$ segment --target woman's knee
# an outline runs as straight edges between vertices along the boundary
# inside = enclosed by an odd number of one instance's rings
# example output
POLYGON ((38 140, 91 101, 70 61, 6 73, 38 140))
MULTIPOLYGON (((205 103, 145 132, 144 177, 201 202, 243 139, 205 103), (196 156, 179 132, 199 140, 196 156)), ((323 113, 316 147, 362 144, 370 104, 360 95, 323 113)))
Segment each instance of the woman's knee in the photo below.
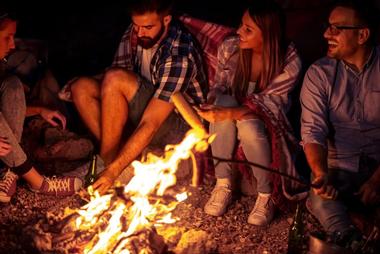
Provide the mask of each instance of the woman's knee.
POLYGON ((20 79, 16 76, 10 76, 6 78, 1 82, 1 91, 5 91, 15 93, 24 93, 24 90, 23 85, 20 79))
POLYGON ((251 119, 241 120, 237 122, 237 126, 239 133, 239 138, 242 139, 266 139, 269 137, 268 136, 265 124, 262 120, 255 118, 257 119, 251 119))

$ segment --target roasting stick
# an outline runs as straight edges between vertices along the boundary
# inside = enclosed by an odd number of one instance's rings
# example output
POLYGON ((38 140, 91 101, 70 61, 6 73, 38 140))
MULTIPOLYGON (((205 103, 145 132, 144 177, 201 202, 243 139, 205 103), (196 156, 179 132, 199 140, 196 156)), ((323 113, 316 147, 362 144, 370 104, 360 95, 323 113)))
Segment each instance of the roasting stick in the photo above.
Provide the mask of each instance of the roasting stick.
MULTIPOLYGON (((207 133, 197 113, 196 112, 185 99, 180 92, 176 92, 172 97, 173 102, 177 109, 191 127, 197 130, 202 130, 207 133)), ((226 162, 240 164, 252 165, 257 167, 263 170, 267 171, 283 176, 307 186, 315 188, 319 188, 322 186, 306 182, 303 180, 271 168, 265 167, 261 165, 246 161, 231 160, 220 158, 213 156, 211 159, 217 160, 219 162, 226 162)), ((196 166, 194 155, 192 155, 193 165, 193 171, 192 186, 199 186, 201 179, 200 170, 196 166)))
MULTIPOLYGON (((207 132, 204 127, 202 122, 198 115, 188 102, 186 100, 181 93, 182 92, 175 92, 171 97, 172 100, 175 106, 179 112, 185 120, 191 127, 197 131, 203 132, 206 136, 207 132)), ((200 185, 202 179, 201 178, 201 174, 200 170, 197 165, 194 154, 192 153, 191 152, 191 156, 193 168, 192 182, 192 186, 196 187, 200 185)))

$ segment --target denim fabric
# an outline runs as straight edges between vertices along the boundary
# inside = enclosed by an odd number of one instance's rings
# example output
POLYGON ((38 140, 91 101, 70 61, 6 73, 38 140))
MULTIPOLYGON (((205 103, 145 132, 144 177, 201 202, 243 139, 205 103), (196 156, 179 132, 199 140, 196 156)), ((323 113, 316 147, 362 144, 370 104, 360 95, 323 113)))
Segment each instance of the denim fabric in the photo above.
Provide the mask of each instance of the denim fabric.
POLYGON ((364 205, 360 201, 360 197, 355 194, 365 182, 373 173, 375 168, 379 165, 376 161, 366 156, 361 156, 359 164, 360 168, 358 173, 340 169, 329 169, 328 178, 329 180, 338 191, 338 198, 335 200, 328 200, 324 199, 310 191, 310 197, 312 212, 318 219, 327 232, 343 232, 349 228, 352 223, 347 213, 347 208, 353 208, 358 209, 364 205))
MULTIPOLYGON (((0 135, 7 138, 12 148, 11 152, 7 155, 1 157, 1 160, 9 167, 13 168, 24 164, 27 159, 26 155, 19 144, 21 139, 26 110, 24 91, 22 84, 18 78, 14 76, 6 77, 1 83, 0 88, 0 135)), ((18 174, 20 172, 14 172, 18 174)))
MULTIPOLYGON (((233 158, 237 143, 239 140, 248 161, 267 167, 269 167, 271 162, 271 149, 265 127, 264 123, 259 119, 250 119, 248 120, 236 121, 228 120, 210 124, 210 134, 218 134, 211 145, 213 154, 218 157, 229 159, 233 158)), ((257 191, 263 193, 272 193, 272 186, 270 177, 270 173, 259 168, 251 166, 251 169, 257 181, 257 191)), ((228 163, 218 163, 215 168, 215 174, 217 178, 232 178, 233 174, 231 165, 228 163)), ((234 97, 227 95, 219 95, 214 103, 219 106, 230 107, 239 106, 234 97)))

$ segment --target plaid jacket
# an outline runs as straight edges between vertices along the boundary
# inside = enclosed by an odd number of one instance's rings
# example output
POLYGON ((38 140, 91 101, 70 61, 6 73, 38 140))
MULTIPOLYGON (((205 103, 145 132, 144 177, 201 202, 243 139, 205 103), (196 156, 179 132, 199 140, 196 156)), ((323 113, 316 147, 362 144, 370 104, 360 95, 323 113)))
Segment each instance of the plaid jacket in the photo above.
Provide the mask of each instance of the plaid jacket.
MULTIPOLYGON (((272 160, 271 166, 281 172, 299 178, 298 172, 295 167, 295 156, 300 149, 297 139, 294 137, 292 129, 287 119, 286 112, 290 106, 290 93, 296 86, 300 77, 302 65, 300 58, 294 45, 291 43, 288 47, 282 72, 275 77, 268 85, 266 89, 259 93, 253 93, 244 98, 243 104, 249 107, 252 113, 259 117, 265 124, 269 135, 271 144, 272 160)), ((218 49, 218 62, 215 80, 215 84, 211 92, 214 93, 227 92, 229 87, 233 86, 234 77, 238 62, 239 39, 236 35, 225 39, 218 49)), ((292 200, 301 200, 308 194, 299 184, 286 178, 274 174, 272 175, 273 189, 273 198, 276 203, 281 209, 285 209, 286 202, 283 197, 292 200)), ((236 156, 241 160, 246 160, 243 150, 240 146, 237 150, 236 156)), ((245 174, 251 170, 240 165, 240 170, 245 174)))
MULTIPOLYGON (((257 94, 247 95, 260 100, 273 111, 277 111, 279 109, 285 112, 289 109, 290 105, 289 97, 290 93, 296 85, 300 77, 302 65, 301 60, 293 43, 290 43, 287 50, 283 69, 281 73, 271 80, 266 89, 257 94)), ((214 81, 215 85, 210 93, 226 93, 233 83, 238 62, 239 40, 238 36, 230 36, 224 40, 218 49, 218 65, 214 81)))
MULTIPOLYGON (((172 94, 177 91, 181 91, 189 102, 198 104, 204 102, 207 89, 207 77, 203 67, 202 54, 191 34, 184 29, 179 23, 172 22, 169 28, 167 37, 161 43, 152 59, 150 68, 152 84, 157 88, 154 97, 169 102, 172 94)), ((112 67, 120 67, 125 68, 139 74, 141 69, 142 47, 137 44, 137 37, 131 25, 124 34, 120 43, 113 62, 112 67)))

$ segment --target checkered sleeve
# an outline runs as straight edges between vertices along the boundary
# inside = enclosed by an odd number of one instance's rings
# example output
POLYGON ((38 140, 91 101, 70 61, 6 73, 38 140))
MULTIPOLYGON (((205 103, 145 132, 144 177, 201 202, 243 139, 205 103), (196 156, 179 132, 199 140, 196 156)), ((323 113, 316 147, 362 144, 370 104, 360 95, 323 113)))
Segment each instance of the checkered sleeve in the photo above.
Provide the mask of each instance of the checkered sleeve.
POLYGON ((229 85, 232 84, 232 80, 234 76, 237 63, 237 55, 238 45, 236 40, 237 36, 233 36, 226 38, 223 42, 218 48, 217 58, 218 60, 214 81, 214 85, 210 91, 209 96, 215 96, 216 94, 225 93, 227 90, 229 85))
POLYGON ((193 77, 194 69, 194 65, 188 57, 184 56, 176 56, 174 55, 167 58, 158 68, 158 75, 159 79, 157 80, 158 88, 155 93, 154 97, 162 100, 170 102, 171 95, 175 92, 179 91, 184 92, 187 90, 193 77))
POLYGON ((281 73, 276 77, 272 80, 268 86, 261 94, 266 95, 288 95, 290 91, 292 91, 297 83, 301 75, 302 63, 296 48, 292 42, 288 48, 285 58, 284 67, 281 73))
POLYGON ((133 68, 132 57, 132 53, 131 40, 130 42, 131 36, 132 26, 129 26, 128 28, 123 35, 119 44, 117 51, 116 51, 112 65, 112 67, 116 67, 127 68, 128 70, 132 70, 133 68))

